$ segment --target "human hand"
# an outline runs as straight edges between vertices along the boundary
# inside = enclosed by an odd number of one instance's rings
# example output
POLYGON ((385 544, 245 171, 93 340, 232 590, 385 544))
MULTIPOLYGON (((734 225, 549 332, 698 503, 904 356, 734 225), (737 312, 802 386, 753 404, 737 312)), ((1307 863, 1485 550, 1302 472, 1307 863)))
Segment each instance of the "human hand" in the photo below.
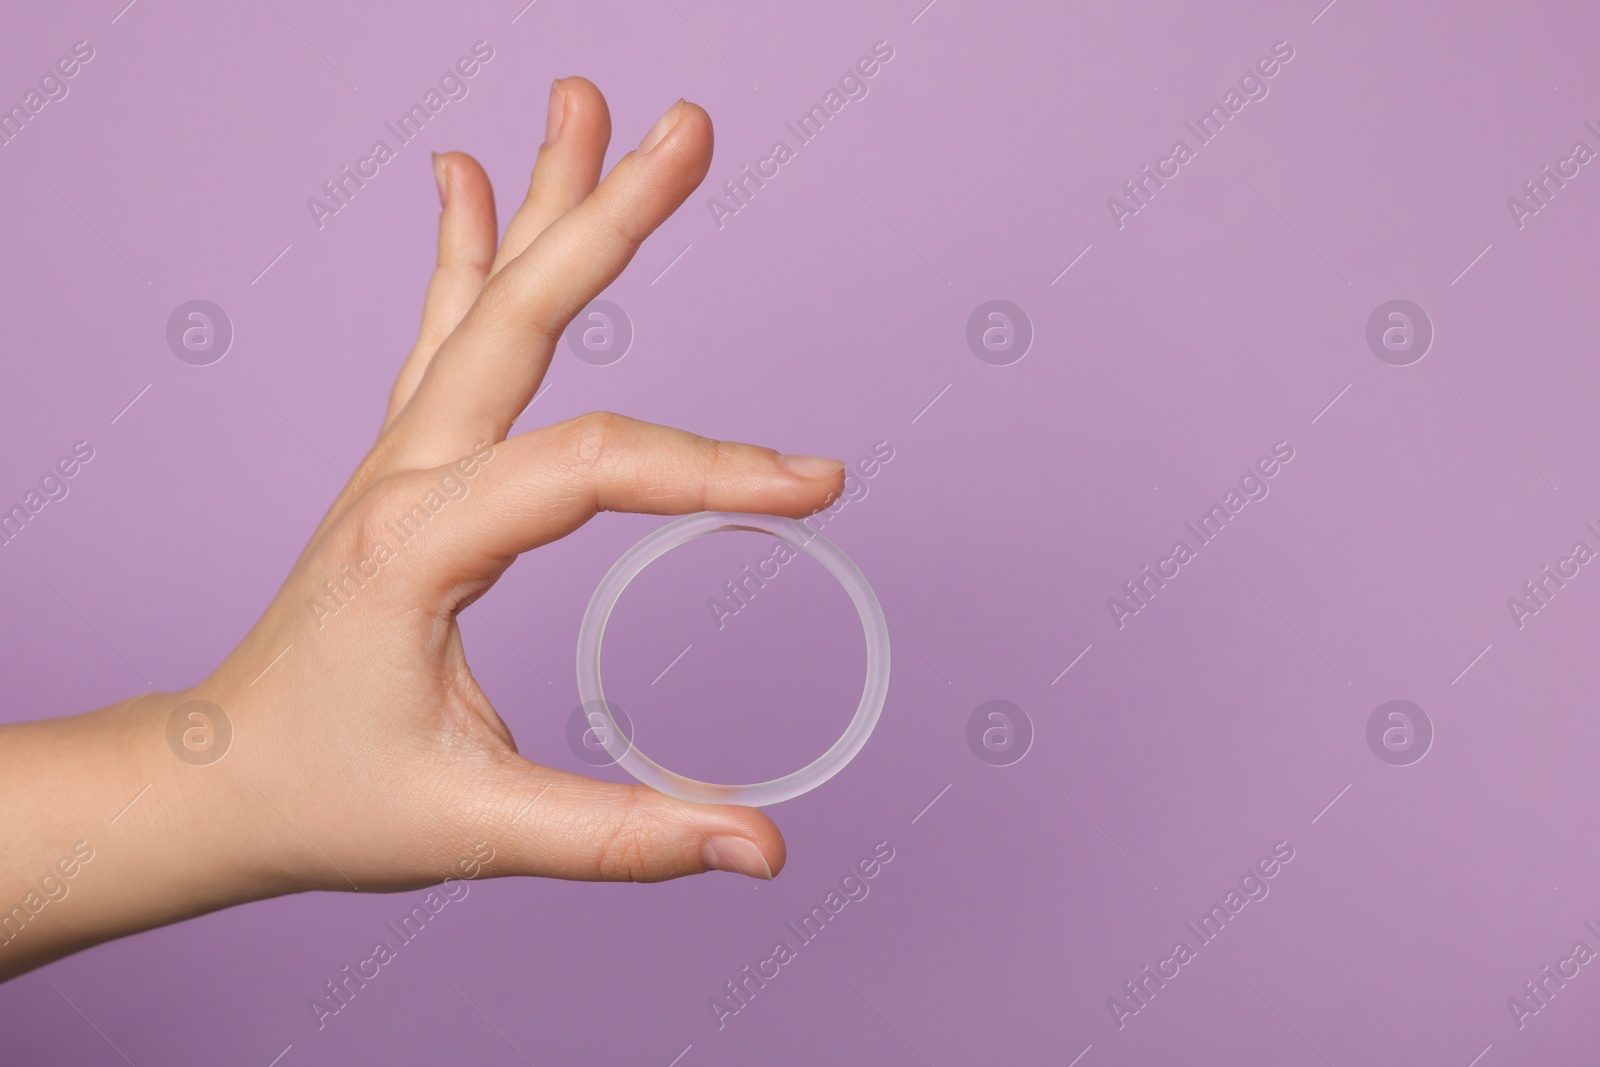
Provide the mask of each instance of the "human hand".
MULTIPOLYGON (((118 888, 88 891, 101 906, 76 909, 77 928, 51 954, 245 900, 310 889, 395 890, 440 882, 487 841, 495 852, 485 874, 652 881, 716 869, 769 878, 785 864, 784 841, 773 822, 754 808, 686 804, 639 785, 605 784, 526 759, 469 669, 456 615, 486 592, 519 555, 567 535, 604 510, 671 514, 717 509, 804 517, 833 500, 842 488, 842 463, 709 439, 611 414, 593 414, 507 438, 511 426, 537 392, 568 321, 622 272, 643 239, 678 208, 706 175, 712 150, 712 124, 701 107, 680 101, 599 181, 611 125, 604 97, 584 78, 567 78, 553 85, 547 132, 524 201, 498 245, 490 181, 475 159, 457 152, 435 157, 442 202, 437 270, 428 288, 419 340, 399 372, 377 442, 333 504, 260 621, 209 678, 186 692, 153 694, 70 721, 79 753, 103 752, 107 796, 153 784, 117 849, 118 888), (198 698, 224 708, 234 733, 226 758, 201 768, 173 759, 166 742, 167 719, 178 704, 198 698)), ((71 823, 58 814, 40 823, 41 854, 55 847, 51 822, 70 840, 71 823)), ((55 743, 36 733, 13 735, 12 755, 55 743)))

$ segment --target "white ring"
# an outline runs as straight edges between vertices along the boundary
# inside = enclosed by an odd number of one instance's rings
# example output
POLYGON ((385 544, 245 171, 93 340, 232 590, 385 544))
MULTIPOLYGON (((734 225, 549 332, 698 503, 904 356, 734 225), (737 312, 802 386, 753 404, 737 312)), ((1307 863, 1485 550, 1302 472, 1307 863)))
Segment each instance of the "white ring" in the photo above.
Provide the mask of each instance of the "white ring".
POLYGON ((886 620, 878 600, 861 569, 831 541, 795 520, 778 516, 713 512, 703 512, 674 521, 645 537, 618 560, 601 580, 587 608, 578 634, 577 681, 581 706, 597 709, 596 733, 616 763, 641 782, 671 796, 691 802, 765 806, 796 797, 822 784, 843 769, 865 744, 877 723, 886 698, 889 676, 890 644, 886 620), (813 557, 839 581, 859 612, 867 645, 866 681, 856 714, 841 737, 819 758, 799 770, 770 781, 738 785, 707 783, 674 773, 645 756, 620 730, 604 697, 600 669, 600 650, 606 623, 623 590, 650 563, 675 547, 710 533, 735 530, 766 533, 813 557))

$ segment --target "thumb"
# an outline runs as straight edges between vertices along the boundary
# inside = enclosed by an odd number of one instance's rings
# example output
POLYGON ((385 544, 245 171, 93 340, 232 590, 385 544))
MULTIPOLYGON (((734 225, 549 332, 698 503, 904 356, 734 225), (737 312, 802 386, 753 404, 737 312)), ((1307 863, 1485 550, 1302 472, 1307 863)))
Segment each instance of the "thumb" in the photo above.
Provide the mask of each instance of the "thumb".
POLYGON ((769 880, 785 866, 786 850, 782 835, 770 818, 754 808, 729 805, 704 805, 680 801, 645 786, 604 782, 531 763, 509 753, 502 772, 486 783, 491 798, 473 807, 485 822, 475 832, 493 843, 507 863, 496 868, 499 874, 551 877, 579 880, 652 882, 718 869, 769 880))

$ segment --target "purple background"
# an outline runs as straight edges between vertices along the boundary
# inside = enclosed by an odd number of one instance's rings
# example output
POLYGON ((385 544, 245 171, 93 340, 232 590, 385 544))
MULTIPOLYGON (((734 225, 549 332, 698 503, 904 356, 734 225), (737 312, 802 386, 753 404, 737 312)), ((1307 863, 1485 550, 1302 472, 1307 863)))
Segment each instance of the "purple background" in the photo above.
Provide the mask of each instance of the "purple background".
MULTIPOLYGON (((706 105, 718 127, 710 180, 609 291, 638 332, 627 358, 599 368, 562 354, 522 429, 601 407, 794 451, 854 458, 886 439, 896 456, 827 530, 868 573, 895 628, 893 684, 880 726, 855 763, 822 789, 775 808, 791 857, 775 884, 718 874, 654 886, 482 880, 320 1032, 306 1003, 415 896, 311 895, 257 904, 105 945, 0 987, 0 1060, 19 1063, 637 1063, 994 1063, 1559 1064, 1589 1062, 1600 1028, 1600 976, 1589 966, 1519 1031, 1506 1001, 1600 922, 1597 801, 1600 581, 1585 570, 1519 630, 1505 602, 1600 520, 1593 426, 1600 386, 1593 350, 1599 179, 1588 166, 1520 229, 1506 201, 1600 122, 1592 7, 1494 1, 978 4, 965 0, 811 4, 494 2, 345 4, 97 2, 11 7, 0 26, 0 104, 8 106, 80 38, 96 56, 0 155, 5 375, 0 397, 0 502, 9 507, 74 440, 89 439, 96 458, 0 555, 8 719, 64 714, 202 677, 253 621, 375 430, 390 379, 411 343, 432 257, 436 206, 428 149, 473 151, 497 183, 503 221, 521 198, 553 77, 582 72, 609 96, 619 156, 679 94, 706 105), (319 232, 304 203, 479 39, 496 51, 470 88, 319 232), (1121 630, 1105 603, 1280 440, 1295 451, 1270 488, 1121 630), (707 1004, 881 838, 897 852, 870 887, 720 1032, 707 1004), (813 143, 719 230, 706 201, 881 39, 895 55, 813 143), (1295 50, 1268 87, 1120 230, 1106 204, 1281 39, 1295 50), (1285 839, 1296 858, 1125 1027, 1107 1007, 1260 857, 1285 839), (202 369, 177 361, 163 339, 168 314, 193 297, 220 303, 238 332, 227 358, 202 369), (967 349, 967 315, 994 297, 1019 303, 1038 335, 1020 363, 990 367, 967 349), (1367 349, 1367 316, 1394 297, 1420 303, 1437 332, 1426 359, 1394 368, 1367 349), (1437 732, 1426 760, 1395 768, 1367 748, 1367 716, 1393 697, 1418 702, 1437 732), (1024 760, 995 768, 968 750, 967 717, 996 697, 1020 704, 1037 734, 1024 760)), ((724 536, 665 558, 623 599, 607 649, 608 677, 652 754, 684 771, 742 779, 799 765, 838 735, 861 681, 860 632, 838 587, 801 563, 719 634, 703 601, 762 545, 724 536)), ((608 516, 520 563, 464 622, 474 667, 529 756, 581 770, 565 740, 577 622, 600 574, 657 519, 608 516)))

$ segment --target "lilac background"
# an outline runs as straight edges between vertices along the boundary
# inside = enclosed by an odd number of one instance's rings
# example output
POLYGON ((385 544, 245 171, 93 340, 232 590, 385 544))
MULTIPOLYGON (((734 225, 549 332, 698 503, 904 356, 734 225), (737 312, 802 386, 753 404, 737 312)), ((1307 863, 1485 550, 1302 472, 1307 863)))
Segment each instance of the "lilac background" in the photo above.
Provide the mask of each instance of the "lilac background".
MULTIPOLYGON (((319 1033, 306 1003, 411 903, 403 896, 311 895, 254 905, 106 945, 0 987, 0 1060, 19 1063, 672 1063, 1001 1063, 1558 1064, 1590 1062, 1600 1027, 1600 980, 1588 967, 1519 1032, 1505 1001, 1600 921, 1596 767, 1600 580, 1583 573, 1519 631, 1505 601, 1600 519, 1593 445, 1597 178, 1585 170, 1519 230, 1505 202, 1600 120, 1592 6, 1485 1, 979 4, 957 0, 813 4, 488 2, 346 5, 99 1, 10 7, 0 25, 0 102, 8 106, 80 38, 97 56, 0 156, 5 384, 0 393, 0 502, 9 507, 74 440, 89 439, 97 457, 0 557, 8 719, 62 714, 201 677, 253 621, 374 430, 391 375, 410 345, 434 247, 430 148, 474 151, 496 180, 504 220, 520 198, 554 76, 584 73, 609 95, 619 156, 679 94, 706 105, 718 127, 712 178, 609 291, 638 331, 628 357, 602 369, 562 354, 524 429, 600 407, 786 449, 853 458, 888 439, 896 457, 828 530, 868 573, 897 632, 890 702, 867 749, 827 787, 777 808, 791 862, 773 885, 717 875, 649 886, 480 881, 319 1033), (346 209, 317 231, 304 203, 480 38, 496 58, 346 209), (1279 439, 1296 457, 1199 558, 1120 631, 1105 604, 1279 439), (812 145, 719 230, 705 201, 881 39, 896 55, 812 145), (1270 888, 1120 1031, 1106 1004, 1279 839, 1296 851, 1270 888), (1120 231, 1105 203, 1281 39, 1296 52, 1257 100, 1120 231), (706 1004, 881 838, 897 858, 721 1032, 706 1004), (198 296, 223 305, 238 331, 231 353, 210 368, 180 364, 162 337, 171 309, 198 296), (1367 315, 1396 296, 1426 308, 1438 335, 1425 360, 1396 369, 1366 349, 1367 315), (996 296, 1021 304, 1038 333, 1026 359, 993 368, 966 348, 967 314, 996 296), (1368 714, 1396 696, 1419 702, 1438 733, 1426 760, 1392 768, 1366 747, 1368 714), (967 716, 994 697, 1021 704, 1038 735, 1021 763, 992 768, 967 749, 967 716)), ((845 599, 820 571, 796 571, 718 634, 702 602, 757 544, 728 536, 661 561, 619 607, 607 671, 655 755, 688 771, 737 777, 795 767, 839 732, 861 678, 859 636, 845 599)), ((465 623, 472 662, 528 755, 577 770, 564 740, 577 621, 604 568, 659 520, 606 516, 518 565, 465 623)))

